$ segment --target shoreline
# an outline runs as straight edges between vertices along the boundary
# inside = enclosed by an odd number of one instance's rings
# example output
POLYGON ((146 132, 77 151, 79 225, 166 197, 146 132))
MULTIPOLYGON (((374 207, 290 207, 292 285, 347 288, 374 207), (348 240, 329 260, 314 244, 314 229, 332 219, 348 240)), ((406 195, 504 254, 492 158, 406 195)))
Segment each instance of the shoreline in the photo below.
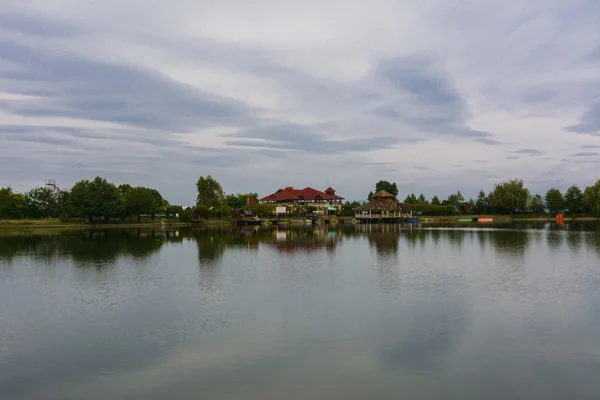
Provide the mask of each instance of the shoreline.
MULTIPOLYGON (((170 222, 116 223, 87 224, 77 223, 49 223, 49 224, 30 222, 16 222, 6 222, 0 223, 0 230, 27 230, 50 229, 111 229, 154 228, 163 227, 167 228, 180 227, 190 227, 194 225, 189 223, 179 222, 170 222)), ((485 216, 493 219, 493 221, 485 224, 504 223, 518 221, 549 222, 553 222, 555 218, 549 217, 518 217, 487 215, 485 216)), ((423 217, 419 217, 419 223, 427 224, 430 223, 455 223, 465 224, 470 222, 460 222, 458 218, 468 218, 468 216, 427 216, 423 217)), ((204 227, 232 226, 232 221, 228 220, 207 220, 201 225, 204 227)), ((598 221, 600 218, 594 217, 568 217, 564 216, 564 221, 598 221)), ((306 225, 305 219, 289 219, 288 225, 306 225)), ((341 217, 339 223, 343 223, 343 219, 352 217, 341 217)))

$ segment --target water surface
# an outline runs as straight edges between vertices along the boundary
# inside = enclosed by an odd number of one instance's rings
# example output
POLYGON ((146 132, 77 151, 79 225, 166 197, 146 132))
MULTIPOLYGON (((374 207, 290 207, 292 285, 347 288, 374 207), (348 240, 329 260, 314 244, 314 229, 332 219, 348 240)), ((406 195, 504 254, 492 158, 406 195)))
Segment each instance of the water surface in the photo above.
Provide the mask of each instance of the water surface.
POLYGON ((385 225, 281 229, 260 227, 246 230, 128 230, 0 232, 0 399, 439 399, 462 398, 509 399, 599 399, 600 391, 600 224, 592 222, 567 224, 529 223, 506 225, 405 226, 385 225))

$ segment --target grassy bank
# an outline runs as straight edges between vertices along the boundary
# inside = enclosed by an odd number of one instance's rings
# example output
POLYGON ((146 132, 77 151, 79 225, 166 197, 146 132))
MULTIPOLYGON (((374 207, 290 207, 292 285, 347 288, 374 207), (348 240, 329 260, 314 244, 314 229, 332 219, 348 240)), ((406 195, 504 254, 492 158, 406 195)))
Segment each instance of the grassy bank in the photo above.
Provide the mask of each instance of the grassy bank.
POLYGON ((23 219, 19 220, 0 220, 0 229, 85 229, 108 228, 141 228, 145 227, 178 226, 187 226, 190 224, 169 220, 164 222, 161 220, 155 220, 143 221, 139 223, 128 221, 113 221, 96 223, 92 224, 88 223, 83 223, 79 221, 71 221, 65 222, 58 219, 48 219, 34 220, 23 219))

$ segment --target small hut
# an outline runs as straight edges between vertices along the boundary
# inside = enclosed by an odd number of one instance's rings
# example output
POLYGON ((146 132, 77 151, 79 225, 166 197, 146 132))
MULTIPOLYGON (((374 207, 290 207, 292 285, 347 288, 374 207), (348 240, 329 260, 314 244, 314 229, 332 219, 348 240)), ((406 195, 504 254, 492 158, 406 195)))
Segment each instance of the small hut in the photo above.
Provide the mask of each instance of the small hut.
POLYGON ((402 204, 397 202, 394 196, 385 190, 379 190, 373 197, 371 201, 356 208, 356 218, 361 219, 401 218, 402 204))

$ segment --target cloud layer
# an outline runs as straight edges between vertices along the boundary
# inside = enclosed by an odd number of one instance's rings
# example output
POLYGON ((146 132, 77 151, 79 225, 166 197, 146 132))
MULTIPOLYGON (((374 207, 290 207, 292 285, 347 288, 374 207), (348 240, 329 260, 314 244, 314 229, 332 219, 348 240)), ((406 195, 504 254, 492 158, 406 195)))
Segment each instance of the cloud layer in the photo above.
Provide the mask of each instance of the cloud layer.
POLYGON ((111 180, 156 187, 173 203, 191 204, 194 200, 194 183, 199 175, 211 174, 221 181, 226 191, 256 191, 264 195, 284 186, 334 187, 346 198, 362 200, 378 179, 397 181, 402 191, 444 196, 457 190, 474 197, 479 188, 489 189, 497 181, 520 176, 536 191, 572 183, 586 185, 599 178, 592 168, 599 158, 594 149, 600 148, 600 56, 600 23, 597 2, 525 1, 518 5, 483 3, 455 6, 437 0, 404 5, 394 1, 356 2, 305 2, 294 5, 271 1, 248 3, 179 0, 162 4, 139 2, 54 0, 23 2, 4 1, 0 19, 0 183, 22 191, 53 177, 66 188, 79 179, 102 175, 111 180))

